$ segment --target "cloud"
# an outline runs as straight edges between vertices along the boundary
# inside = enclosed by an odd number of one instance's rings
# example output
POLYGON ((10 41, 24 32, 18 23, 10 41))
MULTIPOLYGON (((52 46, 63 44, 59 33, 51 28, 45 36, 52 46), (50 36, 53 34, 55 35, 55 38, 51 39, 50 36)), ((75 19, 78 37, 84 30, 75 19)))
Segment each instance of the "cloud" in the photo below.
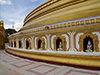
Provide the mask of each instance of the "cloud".
POLYGON ((34 2, 38 0, 36 0, 31 0, 31 2, 34 2))
POLYGON ((12 26, 13 25, 4 25, 4 26, 5 29, 9 29, 10 28, 11 30, 12 26))
MULTIPOLYGON (((23 24, 23 22, 19 21, 15 21, 14 25, 14 29, 17 31, 22 28, 23 24)), ((12 29, 12 25, 14 24, 10 24, 8 25, 4 25, 5 30, 6 29, 10 29, 8 28, 12 29)))
POLYGON ((12 5, 11 1, 9 0, 0 0, 0 4, 5 4, 12 5))
POLYGON ((16 21, 14 25, 14 29, 17 31, 22 28, 23 24, 24 23, 20 21, 16 21))
POLYGON ((14 19, 11 19, 8 21, 13 22, 14 22, 14 19))

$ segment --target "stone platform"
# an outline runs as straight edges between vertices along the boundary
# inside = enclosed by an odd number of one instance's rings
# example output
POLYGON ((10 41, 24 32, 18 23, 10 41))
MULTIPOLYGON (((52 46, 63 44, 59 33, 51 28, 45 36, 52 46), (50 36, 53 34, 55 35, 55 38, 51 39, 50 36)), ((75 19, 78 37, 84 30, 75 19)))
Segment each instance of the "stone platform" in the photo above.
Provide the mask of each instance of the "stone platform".
POLYGON ((76 68, 62 65, 58 65, 48 64, 44 62, 40 62, 28 60, 29 59, 24 59, 11 55, 5 52, 5 50, 1 50, 0 53, 0 75, 100 75, 100 71, 89 70, 76 68))

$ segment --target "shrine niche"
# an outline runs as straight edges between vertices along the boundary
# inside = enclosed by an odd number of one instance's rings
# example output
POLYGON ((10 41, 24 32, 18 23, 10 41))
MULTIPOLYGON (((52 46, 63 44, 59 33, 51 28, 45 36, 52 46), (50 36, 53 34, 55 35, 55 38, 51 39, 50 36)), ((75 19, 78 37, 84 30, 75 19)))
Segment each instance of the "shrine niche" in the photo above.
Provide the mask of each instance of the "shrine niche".
POLYGON ((90 37, 86 37, 84 40, 84 52, 93 52, 94 51, 93 48, 94 50, 93 45, 93 39, 90 37))
POLYGON ((26 49, 29 49, 29 43, 30 42, 26 41, 26 49))
POLYGON ((61 36, 59 33, 55 38, 54 36, 53 43, 54 47, 54 51, 66 51, 66 45, 65 36, 61 36))
POLYGON ((14 46, 16 49, 16 41, 14 41, 14 46))
POLYGON ((13 47, 13 42, 11 42, 11 47, 13 47))
POLYGON ((31 44, 30 38, 29 40, 27 37, 25 44, 26 42, 26 47, 24 48, 28 49, 32 49, 31 44))
POLYGON ((38 42, 38 50, 43 50, 43 48, 42 41, 40 39, 38 42))
POLYGON ((62 51, 63 49, 61 48, 63 48, 62 44, 62 40, 59 38, 57 38, 56 43, 56 50, 58 51, 62 51))
POLYGON ((45 50, 45 42, 44 38, 40 37, 39 36, 36 40, 37 50, 45 50))
POLYGON ((9 47, 11 47, 11 44, 9 40, 9 47))
POLYGON ((22 45, 22 41, 20 39, 19 41, 19 48, 23 48, 22 45))
POLYGON ((98 44, 99 44, 98 38, 96 34, 92 34, 91 32, 85 32, 84 34, 80 36, 79 41, 79 51, 85 52, 87 51, 86 50, 90 48, 91 50, 90 51, 88 50, 87 52, 99 52, 98 44), (90 45, 91 47, 92 48, 89 47, 90 45), (89 46, 88 47, 88 45, 89 45, 89 46))

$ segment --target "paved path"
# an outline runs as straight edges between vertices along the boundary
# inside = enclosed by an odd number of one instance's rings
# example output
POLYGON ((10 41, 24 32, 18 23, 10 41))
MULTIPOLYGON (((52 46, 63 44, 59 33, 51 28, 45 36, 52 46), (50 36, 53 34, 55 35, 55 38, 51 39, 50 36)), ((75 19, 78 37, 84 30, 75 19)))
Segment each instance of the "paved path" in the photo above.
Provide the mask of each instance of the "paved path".
POLYGON ((100 75, 100 71, 96 71, 81 69, 71 67, 65 66, 61 66, 49 64, 41 62, 32 61, 27 59, 23 59, 9 54, 7 53, 3 50, 1 50, 0 53, 0 75, 100 75))

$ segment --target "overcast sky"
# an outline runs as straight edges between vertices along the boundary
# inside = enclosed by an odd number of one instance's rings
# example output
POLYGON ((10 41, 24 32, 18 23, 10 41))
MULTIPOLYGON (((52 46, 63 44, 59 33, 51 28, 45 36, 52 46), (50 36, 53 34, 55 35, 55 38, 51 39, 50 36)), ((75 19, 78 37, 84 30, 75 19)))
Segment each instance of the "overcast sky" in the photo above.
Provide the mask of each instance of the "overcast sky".
POLYGON ((26 16, 33 10, 40 5, 49 0, 0 0, 0 20, 3 20, 4 21, 4 25, 5 29, 12 28, 12 25, 14 25, 14 29, 18 31, 23 25, 23 22, 26 16))

